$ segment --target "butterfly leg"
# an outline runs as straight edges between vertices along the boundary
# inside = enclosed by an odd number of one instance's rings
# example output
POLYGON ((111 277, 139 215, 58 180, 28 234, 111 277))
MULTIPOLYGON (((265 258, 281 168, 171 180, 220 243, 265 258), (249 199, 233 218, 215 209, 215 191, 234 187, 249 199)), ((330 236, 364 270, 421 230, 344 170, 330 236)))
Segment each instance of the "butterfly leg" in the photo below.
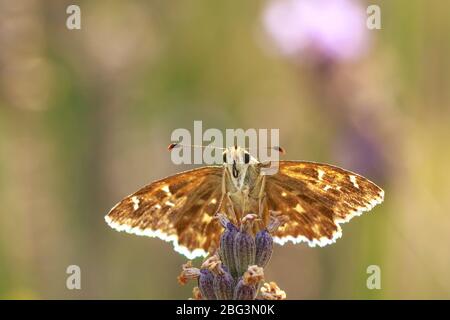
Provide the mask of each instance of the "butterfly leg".
POLYGON ((244 187, 242 191, 242 200, 243 216, 244 216, 248 213, 255 213, 253 212, 248 212, 247 207, 250 201, 249 200, 249 191, 248 187, 244 187))
POLYGON ((266 176, 262 176, 261 182, 258 194, 258 214, 260 218, 262 218, 264 209, 264 205, 266 197, 265 186, 265 180, 266 176))
POLYGON ((258 215, 261 219, 263 217, 265 206, 266 194, 264 193, 258 200, 258 215))
POLYGON ((231 213, 231 220, 234 221, 235 224, 239 224, 240 220, 238 220, 238 216, 237 215, 233 205, 233 201, 232 200, 229 192, 226 192, 227 202, 227 206, 228 210, 227 211, 230 215, 231 213))
POLYGON ((258 215, 262 222, 264 228, 267 225, 269 221, 269 217, 267 207, 266 194, 265 187, 266 177, 267 176, 263 175, 261 181, 259 190, 258 195, 258 215))
POLYGON ((221 189, 221 197, 219 202, 218 205, 217 209, 214 215, 215 216, 217 216, 220 212, 222 208, 224 197, 225 199, 226 191, 226 181, 225 172, 222 176, 221 189))
POLYGON ((261 228, 266 228, 268 225, 270 221, 270 215, 271 210, 268 210, 267 199, 267 197, 265 193, 259 198, 258 207, 258 215, 261 222, 261 228))

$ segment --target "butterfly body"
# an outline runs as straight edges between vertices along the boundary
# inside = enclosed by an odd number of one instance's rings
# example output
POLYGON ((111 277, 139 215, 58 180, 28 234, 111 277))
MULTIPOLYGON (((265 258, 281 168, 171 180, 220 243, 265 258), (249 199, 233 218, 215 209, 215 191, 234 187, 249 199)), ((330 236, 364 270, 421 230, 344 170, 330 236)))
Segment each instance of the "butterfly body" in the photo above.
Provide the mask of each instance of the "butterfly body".
POLYGON ((224 152, 223 177, 223 181, 224 187, 222 191, 223 203, 218 209, 223 211, 234 224, 239 225, 243 217, 249 213, 263 213, 260 206, 262 197, 264 194, 264 186, 265 176, 261 174, 261 168, 262 164, 256 159, 252 157, 243 149, 239 147, 231 147, 224 152))
POLYGON ((274 241, 280 244, 290 241, 296 243, 304 241, 311 246, 321 246, 332 243, 341 236, 340 224, 371 209, 377 204, 383 201, 384 194, 383 190, 367 179, 354 173, 331 165, 302 161, 280 161, 278 173, 271 175, 262 175, 262 168, 267 165, 260 162, 241 147, 230 147, 224 153, 223 166, 208 166, 180 173, 154 182, 125 198, 112 209, 105 218, 109 225, 119 231, 154 237, 173 242, 175 250, 191 258, 205 255, 216 250, 223 229, 215 215, 219 212, 225 213, 231 221, 238 225, 246 213, 255 213, 260 217, 254 228, 261 229, 266 227, 272 213, 284 215, 288 221, 274 233, 274 241))

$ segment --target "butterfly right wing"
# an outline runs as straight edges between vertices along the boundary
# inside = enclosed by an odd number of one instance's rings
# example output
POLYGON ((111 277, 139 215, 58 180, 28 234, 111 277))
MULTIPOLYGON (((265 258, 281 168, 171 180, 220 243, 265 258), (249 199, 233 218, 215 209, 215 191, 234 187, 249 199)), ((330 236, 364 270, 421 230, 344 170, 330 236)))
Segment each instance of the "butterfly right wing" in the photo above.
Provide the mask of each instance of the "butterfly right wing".
POLYGON ((382 202, 384 197, 384 191, 368 179, 350 171, 332 165, 303 161, 279 161, 279 173, 267 177, 266 185, 267 205, 269 210, 279 212, 290 220, 275 232, 274 241, 280 244, 290 241, 296 243, 304 241, 311 246, 317 245, 322 246, 333 243, 342 233, 340 224, 349 221, 354 217, 370 210, 376 205, 382 202))
POLYGON ((184 172, 153 182, 120 201, 105 217, 106 222, 114 229, 134 234, 152 237, 157 237, 163 240, 172 242, 176 251, 185 255, 190 259, 200 256, 205 256, 217 247, 222 229, 220 223, 213 217, 218 209, 222 195, 221 183, 223 168, 219 166, 208 166, 184 172))

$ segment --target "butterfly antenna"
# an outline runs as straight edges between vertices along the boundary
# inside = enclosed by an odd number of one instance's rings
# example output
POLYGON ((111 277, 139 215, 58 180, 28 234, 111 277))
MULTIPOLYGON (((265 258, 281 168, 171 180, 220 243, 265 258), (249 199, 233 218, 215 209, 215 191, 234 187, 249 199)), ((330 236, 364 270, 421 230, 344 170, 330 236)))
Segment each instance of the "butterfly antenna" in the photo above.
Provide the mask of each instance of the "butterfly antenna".
POLYGON ((279 146, 274 146, 276 147, 268 147, 268 149, 274 150, 279 152, 279 153, 283 155, 287 153, 286 152, 285 149, 279 146))
MULTIPOLYGON (((274 146, 276 147, 267 147, 268 150, 274 150, 279 152, 280 154, 285 155, 286 153, 285 149, 279 146, 274 146)), ((250 152, 251 150, 250 148, 246 148, 244 149, 250 152)))
POLYGON ((170 151, 174 149, 174 148, 185 147, 203 148, 207 148, 218 149, 224 150, 225 148, 214 146, 209 146, 211 145, 206 146, 200 145, 189 145, 177 143, 172 143, 168 146, 168 150, 170 151))

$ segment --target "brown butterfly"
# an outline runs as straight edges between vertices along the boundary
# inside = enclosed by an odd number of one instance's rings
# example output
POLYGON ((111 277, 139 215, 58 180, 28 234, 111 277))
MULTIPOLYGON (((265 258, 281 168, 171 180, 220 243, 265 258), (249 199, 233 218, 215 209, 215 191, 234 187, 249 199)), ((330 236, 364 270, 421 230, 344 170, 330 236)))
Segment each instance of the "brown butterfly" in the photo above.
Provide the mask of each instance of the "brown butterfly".
POLYGON ((106 222, 114 229, 140 235, 156 237, 173 242, 176 251, 182 253, 190 259, 216 251, 223 228, 215 215, 223 211, 233 223, 239 225, 242 218, 249 213, 257 213, 261 219, 255 226, 256 230, 266 227, 272 215, 279 214, 284 216, 287 222, 274 232, 274 242, 281 244, 290 241, 294 243, 305 241, 311 246, 323 246, 332 243, 341 236, 341 224, 371 209, 383 201, 384 191, 372 182, 359 175, 332 165, 301 161, 280 161, 277 174, 263 175, 262 170, 268 164, 260 162, 249 154, 245 149, 234 146, 226 149, 223 154, 223 166, 208 166, 184 172, 153 182, 127 197, 113 207, 105 218, 106 222))

